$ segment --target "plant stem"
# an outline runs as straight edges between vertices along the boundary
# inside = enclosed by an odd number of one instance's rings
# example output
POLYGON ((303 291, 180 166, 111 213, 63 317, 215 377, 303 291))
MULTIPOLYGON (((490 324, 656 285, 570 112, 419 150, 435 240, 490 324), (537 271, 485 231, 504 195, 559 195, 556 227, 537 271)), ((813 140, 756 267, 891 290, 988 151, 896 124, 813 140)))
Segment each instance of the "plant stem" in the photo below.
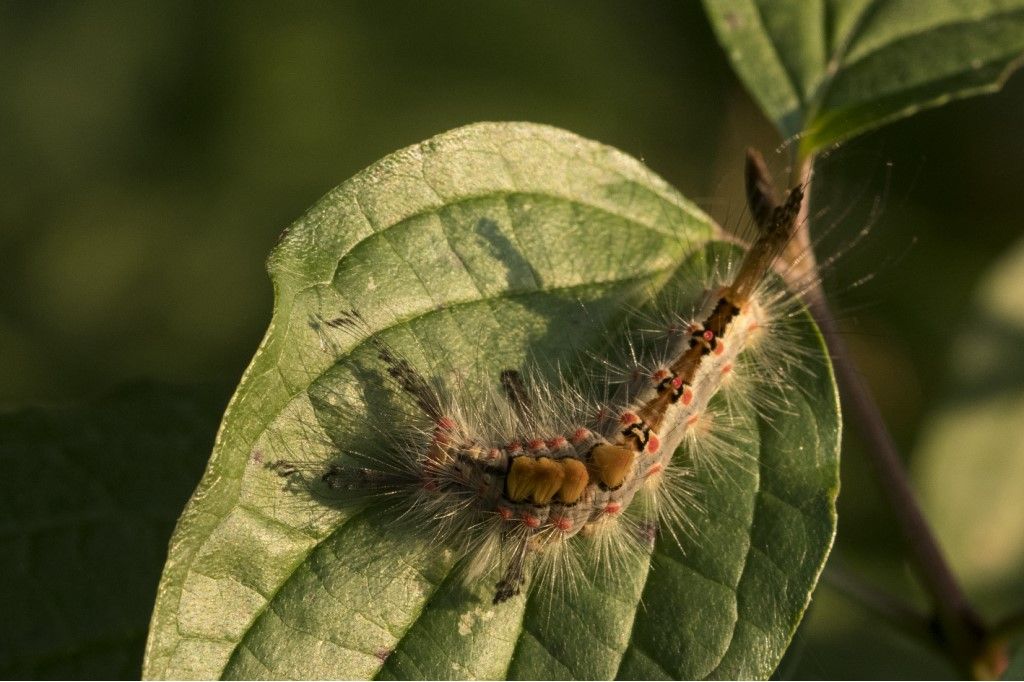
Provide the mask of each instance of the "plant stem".
POLYGON ((826 583, 841 594, 875 614, 899 630, 919 641, 932 646, 937 646, 933 620, 901 599, 861 580, 857 575, 835 564, 834 559, 828 565, 823 575, 826 583))
POLYGON ((811 246, 808 215, 814 157, 808 157, 795 169, 795 183, 804 186, 805 198, 793 247, 799 251, 799 270, 795 275, 804 292, 804 301, 820 329, 831 355, 845 410, 851 413, 866 444, 865 452, 874 470, 885 498, 892 509, 908 548, 912 563, 934 606, 943 637, 951 648, 950 654, 961 667, 970 672, 977 658, 983 654, 987 632, 985 627, 958 584, 915 498, 899 452, 865 380, 852 361, 849 351, 829 307, 817 273, 811 246))

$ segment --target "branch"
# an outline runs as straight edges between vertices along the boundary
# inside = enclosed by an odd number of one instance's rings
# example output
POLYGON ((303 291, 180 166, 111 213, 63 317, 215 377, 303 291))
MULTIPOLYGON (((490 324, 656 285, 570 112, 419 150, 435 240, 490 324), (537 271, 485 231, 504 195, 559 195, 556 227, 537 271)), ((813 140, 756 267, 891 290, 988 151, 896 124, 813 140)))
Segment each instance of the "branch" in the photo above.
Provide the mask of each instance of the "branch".
POLYGON ((813 170, 813 157, 808 157, 796 169, 795 184, 803 185, 806 197, 803 205, 797 234, 787 255, 795 265, 793 275, 804 295, 804 301, 820 329, 831 355, 845 410, 851 414, 868 446, 865 450, 886 499, 892 509, 908 548, 912 563, 932 601, 944 637, 952 648, 951 654, 957 663, 969 671, 986 647, 986 630, 955 578, 914 496, 898 450, 864 379, 851 360, 850 353, 829 307, 818 275, 811 245, 808 215, 809 200, 813 170))
POLYGON ((825 582, 835 590, 855 603, 867 609, 902 632, 930 646, 939 646, 934 620, 898 597, 865 582, 852 573, 830 562, 823 575, 825 582))

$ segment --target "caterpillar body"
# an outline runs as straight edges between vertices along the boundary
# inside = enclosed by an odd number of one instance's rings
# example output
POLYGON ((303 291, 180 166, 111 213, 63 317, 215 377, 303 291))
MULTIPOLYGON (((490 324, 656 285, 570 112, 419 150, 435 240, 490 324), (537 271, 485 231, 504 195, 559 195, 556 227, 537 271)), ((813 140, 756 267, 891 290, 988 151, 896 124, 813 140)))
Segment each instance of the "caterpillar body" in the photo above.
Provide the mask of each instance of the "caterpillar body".
POLYGON ((347 506, 383 503, 394 509, 398 520, 430 530, 438 543, 463 558, 468 580, 496 572, 495 605, 518 595, 531 574, 552 575, 555 567, 597 553, 600 567, 649 544, 660 527, 690 527, 700 499, 692 483, 693 466, 735 453, 720 440, 704 439, 715 419, 713 401, 764 334, 777 323, 776 296, 766 295, 767 274, 792 237, 804 194, 797 186, 778 203, 760 156, 750 153, 747 165, 747 196, 759 234, 733 272, 711 284, 697 315, 684 317, 674 310, 658 327, 674 330, 665 336, 661 352, 633 361, 627 378, 615 385, 586 385, 566 379, 551 381, 530 371, 504 370, 500 377, 500 389, 473 398, 448 381, 427 378, 389 346, 369 334, 361 312, 347 309, 309 320, 325 349, 333 346, 337 334, 368 341, 373 363, 386 375, 391 388, 378 391, 384 398, 339 392, 328 396, 328 409, 337 416, 339 426, 331 439, 336 453, 325 463, 286 459, 269 463, 298 492, 347 506), (377 410, 361 422, 362 436, 343 426, 368 410, 377 410))

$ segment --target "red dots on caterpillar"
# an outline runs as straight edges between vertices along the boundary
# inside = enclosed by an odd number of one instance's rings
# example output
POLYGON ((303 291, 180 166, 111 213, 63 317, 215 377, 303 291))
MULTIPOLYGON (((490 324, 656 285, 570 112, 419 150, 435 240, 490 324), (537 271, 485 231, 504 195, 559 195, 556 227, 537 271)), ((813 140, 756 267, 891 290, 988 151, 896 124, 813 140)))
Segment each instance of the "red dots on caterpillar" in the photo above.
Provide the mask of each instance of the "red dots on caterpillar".
POLYGON ((541 522, 540 518, 530 513, 527 513, 522 515, 522 522, 525 527, 532 529, 536 529, 541 526, 541 522))
POLYGON ((618 502, 608 502, 603 508, 603 513, 611 516, 615 516, 621 513, 623 509, 622 503, 618 502))
POLYGON ((641 420, 635 413, 626 411, 622 413, 619 418, 619 423, 623 426, 629 426, 640 423, 641 420))
POLYGON ((643 478, 650 478, 659 474, 664 471, 664 464, 658 462, 658 463, 651 465, 645 473, 643 478))
POLYGON ((585 428, 579 428, 574 431, 571 439, 572 445, 579 445, 592 437, 591 432, 585 428))
POLYGON ((658 452, 660 448, 661 444, 660 438, 655 434, 652 433, 648 438, 648 441, 645 449, 649 453, 654 454, 658 452))
POLYGON ((556 516, 551 519, 552 525, 558 530, 564 533, 567 533, 573 530, 574 525, 572 519, 564 516, 556 516))

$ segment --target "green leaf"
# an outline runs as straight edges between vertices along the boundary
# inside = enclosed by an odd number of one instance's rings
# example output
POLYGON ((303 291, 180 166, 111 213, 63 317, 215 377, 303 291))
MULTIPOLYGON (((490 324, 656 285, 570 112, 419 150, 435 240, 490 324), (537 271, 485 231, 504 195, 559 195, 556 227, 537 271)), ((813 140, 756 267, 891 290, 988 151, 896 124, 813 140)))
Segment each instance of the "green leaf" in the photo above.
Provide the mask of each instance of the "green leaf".
POLYGON ((998 90, 1024 56, 1024 0, 945 0, 927 3, 913 0, 703 0, 713 27, 742 81, 785 138, 800 137, 800 150, 803 157, 867 130, 954 99, 998 90))
POLYGON ((956 572, 973 595, 998 617, 1006 608, 1019 610, 1024 603, 1024 586, 1019 578, 1024 570, 1024 521, 1021 493, 1024 488, 1024 288, 1024 242, 1020 243, 989 273, 975 294, 971 318, 958 322, 949 363, 950 377, 944 406, 926 422, 913 461, 923 505, 956 572))
POLYGON ((166 552, 166 540, 185 501, 199 479, 216 427, 216 418, 224 400, 207 390, 142 385, 128 388, 81 409, 30 409, 0 415, 0 497, 4 509, 0 544, 0 601, 3 605, 0 634, 0 676, 6 679, 133 679, 139 675, 150 607, 166 552))
POLYGON ((602 573, 554 608, 524 597, 491 607, 493 579, 464 587, 443 551, 428 546, 429 528, 416 537, 388 523, 374 508, 350 516, 291 497, 261 462, 312 451, 323 438, 319 397, 354 386, 356 378, 321 347, 310 317, 355 308, 365 315, 370 329, 429 374, 442 378, 474 367, 487 382, 534 357, 569 368, 586 352, 603 352, 610 333, 671 280, 693 278, 707 253, 702 246, 716 230, 708 218, 638 162, 613 149, 543 125, 505 123, 469 125, 391 155, 332 191, 289 230, 269 259, 276 293, 273 321, 227 412, 208 470, 174 535, 152 622, 145 669, 146 677, 476 678, 766 676, 778 664, 806 605, 834 535, 839 422, 833 377, 817 333, 804 317, 799 328, 806 367, 784 389, 778 413, 759 417, 737 404, 737 420, 759 449, 757 462, 732 462, 720 476, 704 479, 707 513, 682 553, 663 533, 650 556, 602 573))

